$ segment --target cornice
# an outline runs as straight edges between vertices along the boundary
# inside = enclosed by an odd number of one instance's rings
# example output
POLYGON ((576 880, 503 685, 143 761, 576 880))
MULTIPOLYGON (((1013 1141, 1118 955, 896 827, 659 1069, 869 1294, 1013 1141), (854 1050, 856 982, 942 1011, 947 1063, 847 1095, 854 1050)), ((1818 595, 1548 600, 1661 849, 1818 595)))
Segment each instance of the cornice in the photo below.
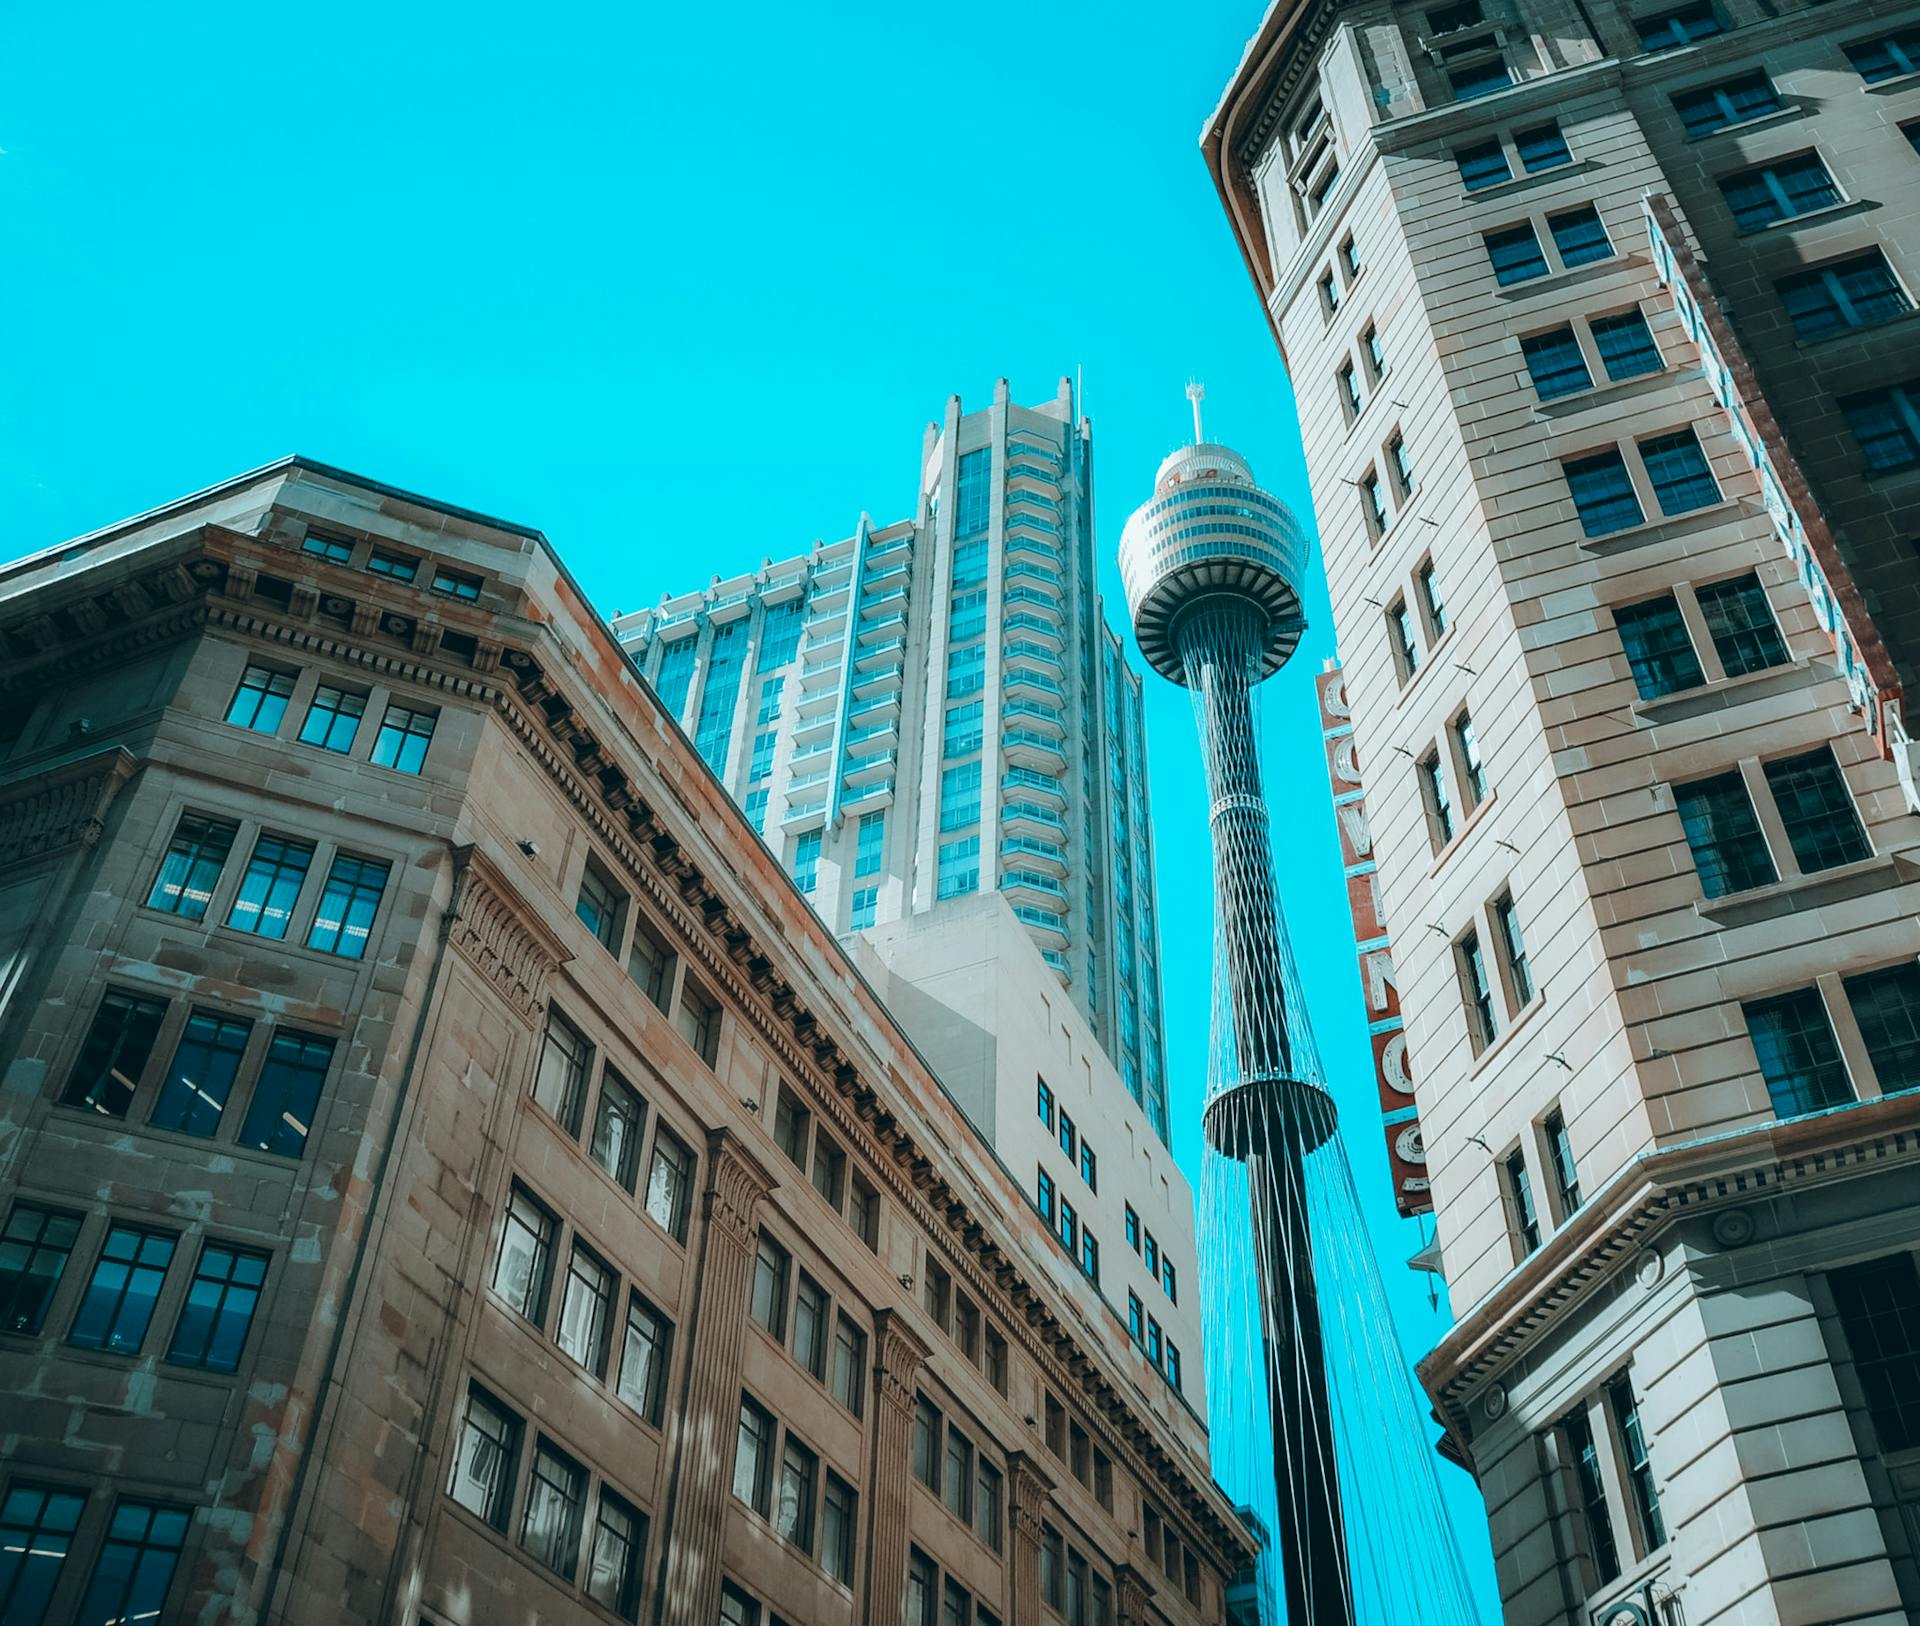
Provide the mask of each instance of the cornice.
POLYGON ((1920 1166, 1920 1090, 1875 1098, 1804 1119, 1770 1122, 1744 1130, 1643 1153, 1619 1172, 1566 1226, 1468 1312, 1418 1366, 1421 1379, 1462 1448, 1467 1450, 1466 1405, 1470 1392, 1525 1352, 1596 1288, 1682 1221, 1719 1206, 1764 1200, 1873 1172, 1920 1166))
POLYGON ((48 856, 75 844, 91 846, 99 840, 109 806, 140 765, 131 753, 118 745, 80 759, 68 761, 0 788, 0 865, 13 865, 48 856))

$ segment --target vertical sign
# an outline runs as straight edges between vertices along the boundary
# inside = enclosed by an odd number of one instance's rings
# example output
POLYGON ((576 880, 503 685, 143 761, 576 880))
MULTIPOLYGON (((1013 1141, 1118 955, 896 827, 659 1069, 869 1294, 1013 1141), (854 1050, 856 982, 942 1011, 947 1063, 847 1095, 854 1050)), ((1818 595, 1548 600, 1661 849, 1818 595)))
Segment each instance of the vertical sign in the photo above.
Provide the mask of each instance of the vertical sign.
POLYGON ((1375 860, 1343 671, 1331 660, 1317 681, 1324 741, 1373 1060, 1397 1208, 1404 1217, 1433 1210, 1398 991, 1392 966, 1390 935, 1380 907, 1375 860))

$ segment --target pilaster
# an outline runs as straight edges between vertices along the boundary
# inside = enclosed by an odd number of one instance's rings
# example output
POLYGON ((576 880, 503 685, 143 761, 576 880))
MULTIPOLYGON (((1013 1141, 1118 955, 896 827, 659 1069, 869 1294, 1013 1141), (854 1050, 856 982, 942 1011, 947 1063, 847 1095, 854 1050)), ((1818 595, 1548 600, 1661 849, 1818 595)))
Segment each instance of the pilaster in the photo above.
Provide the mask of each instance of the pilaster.
POLYGON ((1118 1626, 1150 1626, 1149 1603, 1154 1590, 1141 1572, 1129 1565, 1124 1565, 1115 1570, 1115 1585, 1118 1626))
POLYGON ((875 1316, 873 1390, 875 1401, 868 1494, 871 1513, 864 1619, 868 1626, 891 1626, 899 1617, 905 1586, 911 1518, 911 1439, 918 1380, 929 1351, 897 1311, 881 1311, 875 1316))
POLYGON ((1009 1521, 1011 1536, 1011 1619, 1014 1626, 1036 1626, 1044 1619, 1041 1580, 1042 1528, 1054 1483, 1027 1452, 1008 1457, 1009 1521))

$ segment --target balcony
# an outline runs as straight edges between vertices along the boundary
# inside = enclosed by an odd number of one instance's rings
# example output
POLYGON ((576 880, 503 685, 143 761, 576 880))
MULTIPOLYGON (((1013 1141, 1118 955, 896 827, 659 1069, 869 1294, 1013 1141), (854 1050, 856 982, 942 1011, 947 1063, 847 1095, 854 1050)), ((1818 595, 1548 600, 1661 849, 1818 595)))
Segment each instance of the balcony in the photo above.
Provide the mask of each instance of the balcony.
POLYGON ((1066 831, 1064 822, 1056 812, 1038 803, 1023 800, 1006 802, 1001 808, 1001 822, 1004 833, 1015 834, 1023 831, 1044 838, 1050 834, 1064 839, 1066 831))
POLYGON ((1054 772, 1063 771, 1067 764, 1064 749, 1059 738, 1039 730, 1023 729, 1003 729, 1001 736, 1002 749, 1009 762, 1031 769, 1054 772))
POLYGON ((1047 866, 1063 876, 1068 868, 1068 855, 1064 844, 1027 836, 1003 836, 999 849, 1003 865, 1015 858, 1024 864, 1036 864, 1047 866))
POLYGON ((1050 804, 1064 808, 1067 800, 1065 788, 1052 776, 1029 769, 1016 767, 1009 770, 1001 779, 1002 794, 1024 798, 1038 797, 1047 799, 1050 804))
POLYGON ((1002 676, 1003 690, 1010 695, 1035 693, 1058 696, 1062 696, 1064 692, 1061 684, 1053 678, 1026 665, 1005 667, 1002 676))
POLYGON ((1006 872, 1000 877, 999 886, 1001 890, 1010 894, 1032 894, 1055 898, 1065 902, 1067 894, 1061 880, 1037 871, 1021 869, 1006 872))
POLYGON ((1009 700, 1002 708, 1003 727, 1011 729, 1017 726, 1023 730, 1032 728, 1051 733, 1057 738, 1064 734, 1065 720, 1063 709, 1037 700, 1009 700))
POLYGON ((1056 937, 1063 946, 1069 939, 1069 931, 1064 917, 1032 905, 1016 904, 1013 908, 1014 915, 1031 929, 1047 933, 1056 937))
POLYGON ((875 593, 869 593, 863 596, 860 602, 860 613, 863 618, 869 618, 878 614, 890 604, 904 608, 908 595, 907 588, 904 584, 875 593))
POLYGON ((903 641, 907 618, 902 610, 894 611, 862 625, 857 639, 863 649, 873 647, 877 641, 888 635, 903 641))
POLYGON ((871 782, 879 777, 890 774, 896 761, 896 752, 884 751, 865 757, 850 759, 846 762, 843 773, 844 781, 848 784, 871 782))

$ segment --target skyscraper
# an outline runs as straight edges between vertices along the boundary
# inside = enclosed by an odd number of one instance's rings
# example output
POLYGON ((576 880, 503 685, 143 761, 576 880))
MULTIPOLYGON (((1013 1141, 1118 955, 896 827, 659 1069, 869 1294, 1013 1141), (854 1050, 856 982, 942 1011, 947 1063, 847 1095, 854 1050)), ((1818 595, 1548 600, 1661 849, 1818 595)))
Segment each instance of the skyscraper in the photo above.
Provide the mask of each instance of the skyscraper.
POLYGON ((1920 1615, 1913 1393, 1920 1384, 1920 1212, 1910 1200, 1920 1125, 1919 835, 1901 689, 1920 661, 1920 327, 1913 320, 1920 10, 1853 0, 1329 5, 1283 0, 1269 11, 1203 137, 1205 155, 1295 385, 1342 661, 1321 680, 1366 996, 1402 1207, 1432 1210, 1457 1325, 1422 1366, 1451 1443, 1485 1490, 1509 1621, 1881 1621, 1920 1615))
POLYGON ((1168 1137, 1158 942, 1139 678, 1105 619, 1096 586, 1091 429, 1064 378, 1054 400, 1028 410, 1012 403, 1003 379, 989 407, 965 414, 956 395, 924 436, 914 517, 876 527, 863 515, 853 536, 615 620, 616 631, 711 766, 832 929, 845 933, 933 915, 947 899, 998 889, 1068 991, 1163 1143, 1168 1137))

